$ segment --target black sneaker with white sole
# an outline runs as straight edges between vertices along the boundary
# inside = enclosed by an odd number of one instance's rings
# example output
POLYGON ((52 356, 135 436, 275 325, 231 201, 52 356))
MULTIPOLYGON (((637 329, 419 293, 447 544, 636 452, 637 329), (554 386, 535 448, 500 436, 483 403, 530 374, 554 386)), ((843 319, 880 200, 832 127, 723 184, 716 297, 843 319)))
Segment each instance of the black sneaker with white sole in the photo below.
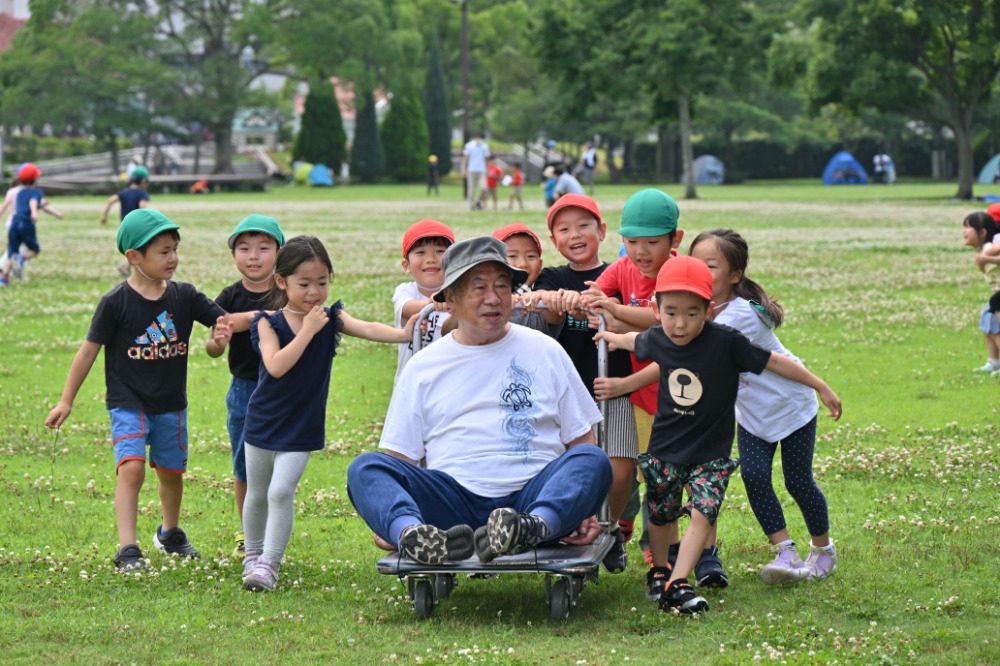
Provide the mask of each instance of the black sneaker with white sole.
POLYGON ((686 579, 678 579, 669 584, 660 597, 658 602, 660 609, 666 612, 676 612, 684 614, 691 614, 708 611, 709 607, 708 602, 702 597, 697 595, 686 579))
POLYGON ((723 568, 721 560, 718 555, 718 549, 716 545, 711 547, 704 549, 695 567, 695 579, 697 587, 720 588, 724 588, 728 586, 728 576, 723 568))
POLYGON ((672 572, 672 567, 659 567, 651 566, 648 570, 646 576, 646 598, 651 601, 658 601, 666 588, 672 572))
POLYGON ((491 512, 486 525, 477 529, 474 540, 476 553, 482 562, 489 562, 501 555, 521 553, 534 548, 548 538, 548 527, 541 518, 527 513, 519 513, 511 508, 499 508, 491 512))
POLYGON ((418 562, 430 565, 441 565, 447 562, 457 562, 467 558, 473 554, 473 529, 467 525, 458 525, 446 530, 427 524, 421 524, 406 529, 400 539, 400 548, 408 556, 418 562))
POLYGON ((154 545, 160 552, 170 555, 176 554, 180 557, 195 559, 199 559, 201 556, 199 551, 192 546, 183 530, 179 527, 175 527, 165 532, 161 532, 162 525, 157 528, 154 534, 153 541, 154 545))
POLYGON ((118 571, 125 572, 142 569, 146 568, 146 560, 140 548, 135 544, 129 544, 120 549, 114 557, 114 563, 118 571))

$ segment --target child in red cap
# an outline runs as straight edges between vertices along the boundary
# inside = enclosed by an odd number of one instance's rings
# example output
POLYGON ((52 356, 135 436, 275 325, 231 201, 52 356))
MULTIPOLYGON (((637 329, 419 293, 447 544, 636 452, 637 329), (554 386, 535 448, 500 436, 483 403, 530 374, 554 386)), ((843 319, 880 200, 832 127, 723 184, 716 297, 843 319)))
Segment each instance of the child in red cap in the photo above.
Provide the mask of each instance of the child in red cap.
MULTIPOLYGON (((580 307, 582 295, 610 266, 599 257, 600 243, 605 239, 606 229, 596 200, 583 194, 566 194, 553 204, 548 213, 550 239, 558 251, 568 261, 566 265, 543 269, 536 283, 536 295, 549 309, 541 311, 550 322, 563 324, 563 328, 557 339, 569 356, 588 390, 596 400, 595 382, 599 382, 597 363, 597 350, 593 340, 596 331, 589 326, 588 313, 580 307)), ((601 562, 610 573, 619 573, 627 569, 628 561, 625 543, 631 535, 620 528, 618 521, 631 496, 638 448, 634 411, 626 391, 618 395, 603 399, 607 405, 607 439, 605 447, 612 464, 613 482, 608 496, 614 545, 601 562)), ((632 373, 628 352, 619 351, 608 355, 607 377, 621 380, 632 373)))
MULTIPOLYGON (((434 219, 422 219, 408 228, 404 234, 402 246, 402 269, 414 279, 397 286, 392 298, 394 310, 394 325, 402 329, 409 318, 418 313, 427 305, 435 302, 431 298, 440 289, 444 279, 441 261, 446 249, 455 242, 454 232, 446 225, 434 219)), ((440 338, 446 331, 442 329, 449 316, 441 303, 439 309, 428 317, 426 328, 422 333, 422 342, 424 346, 440 338)), ((412 343, 399 344, 396 379, 413 353, 412 343)))
POLYGON ((44 210, 60 219, 63 214, 50 206, 41 189, 35 187, 35 182, 41 175, 41 171, 33 163, 26 163, 19 168, 17 176, 23 187, 16 195, 14 211, 8 233, 8 248, 0 265, 0 287, 7 287, 12 271, 16 277, 26 279, 25 270, 26 263, 41 251, 37 236, 36 226, 39 211, 44 210))
POLYGON ((558 338, 562 325, 561 319, 550 323, 541 312, 531 310, 534 303, 532 288, 542 269, 542 250, 540 238, 524 223, 514 223, 495 230, 492 235, 506 244, 508 261, 512 266, 528 272, 528 279, 516 290, 515 299, 522 306, 514 311, 510 318, 511 322, 540 331, 554 338, 558 338))
POLYGON ((754 346, 739 332, 711 321, 713 286, 712 272, 703 261, 680 255, 663 264, 655 283, 655 318, 660 325, 641 333, 598 333, 596 337, 607 341, 612 349, 629 349, 638 359, 656 361, 660 371, 657 411, 647 452, 639 456, 639 464, 646 481, 653 566, 647 574, 647 597, 657 601, 661 610, 688 613, 708 611, 708 601, 696 594, 687 580, 712 533, 732 472, 739 463, 730 457, 735 430, 735 405, 740 373, 770 371, 815 389, 835 420, 841 416, 841 401, 823 380, 785 356, 754 346), (674 568, 669 567, 667 553, 673 524, 688 510, 692 520, 682 539, 674 568), (683 488, 688 487, 688 504, 682 504, 683 488))

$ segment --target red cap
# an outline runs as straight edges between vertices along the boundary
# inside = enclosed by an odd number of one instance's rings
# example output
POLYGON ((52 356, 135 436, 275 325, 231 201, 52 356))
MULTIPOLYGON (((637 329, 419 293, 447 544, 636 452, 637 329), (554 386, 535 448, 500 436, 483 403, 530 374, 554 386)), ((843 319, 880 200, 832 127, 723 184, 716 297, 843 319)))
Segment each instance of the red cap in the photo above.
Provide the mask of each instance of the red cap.
POLYGON ((986 213, 990 215, 997 223, 1000 223, 1000 203, 993 203, 986 209, 986 213))
POLYGON ((711 302, 713 295, 713 279, 711 271, 705 262, 693 257, 680 255, 670 258, 661 268, 656 278, 655 289, 656 294, 674 291, 685 291, 693 293, 711 302))
POLYGON ((32 163, 27 163, 20 167, 17 175, 19 180, 23 182, 33 181, 43 174, 36 165, 32 163))
POLYGON ((415 243, 419 240, 434 237, 439 237, 447 239, 450 245, 455 243, 455 239, 454 232, 446 225, 438 221, 428 218, 419 221, 408 228, 404 234, 402 247, 403 257, 405 259, 415 243))
POLYGON ((534 241, 540 254, 542 251, 542 246, 539 237, 528 227, 524 224, 519 222, 504 226, 494 231, 492 235, 499 240, 505 242, 512 236, 518 234, 525 234, 531 237, 534 241))
POLYGON ((560 211, 568 207, 577 207, 585 210, 593 214, 599 223, 603 221, 597 204, 595 200, 589 196, 577 194, 566 194, 559 198, 550 209, 548 213, 547 223, 550 231, 551 231, 555 215, 560 211))

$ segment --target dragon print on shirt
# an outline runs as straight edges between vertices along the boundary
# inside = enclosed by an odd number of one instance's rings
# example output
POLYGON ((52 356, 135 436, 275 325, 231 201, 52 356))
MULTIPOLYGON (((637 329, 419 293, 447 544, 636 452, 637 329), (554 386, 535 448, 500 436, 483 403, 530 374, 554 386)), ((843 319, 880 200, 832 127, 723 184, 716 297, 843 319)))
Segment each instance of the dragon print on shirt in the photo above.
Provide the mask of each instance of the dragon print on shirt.
POLYGON ((532 443, 537 433, 534 427, 536 408, 532 400, 532 391, 533 377, 527 370, 518 365, 517 358, 511 360, 503 380, 500 401, 502 415, 501 426, 501 439, 511 445, 510 455, 520 456, 526 461, 533 448, 532 443))

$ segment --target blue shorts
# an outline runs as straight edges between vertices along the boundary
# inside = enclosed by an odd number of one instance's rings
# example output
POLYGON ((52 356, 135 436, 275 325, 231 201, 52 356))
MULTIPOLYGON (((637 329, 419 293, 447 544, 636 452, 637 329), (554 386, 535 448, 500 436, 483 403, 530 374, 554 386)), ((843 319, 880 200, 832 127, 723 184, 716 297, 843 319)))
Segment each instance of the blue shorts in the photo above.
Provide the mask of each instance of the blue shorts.
POLYGON ((257 385, 257 381, 235 377, 233 377, 226 398, 227 414, 227 428, 231 445, 234 477, 238 482, 247 483, 244 447, 244 429, 248 405, 252 394, 257 385))
POLYGON ((12 255, 19 252, 19 249, 22 243, 31 250, 36 253, 40 252, 40 246, 37 239, 37 234, 36 225, 29 220, 28 222, 18 221, 14 221, 11 226, 8 232, 8 254, 12 255))
POLYGON ((166 472, 181 474, 186 471, 188 456, 188 437, 186 419, 186 410, 154 415, 150 415, 138 409, 115 408, 110 410, 111 432, 116 463, 116 469, 127 460, 146 460, 146 447, 149 446, 149 465, 166 472))

